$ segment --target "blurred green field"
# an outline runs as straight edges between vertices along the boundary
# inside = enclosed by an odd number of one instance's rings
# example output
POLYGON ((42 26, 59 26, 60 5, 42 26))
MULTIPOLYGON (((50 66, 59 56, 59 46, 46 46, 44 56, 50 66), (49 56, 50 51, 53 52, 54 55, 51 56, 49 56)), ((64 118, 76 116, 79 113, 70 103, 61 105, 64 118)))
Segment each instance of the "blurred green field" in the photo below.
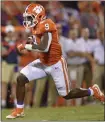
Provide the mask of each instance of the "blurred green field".
MULTIPOLYGON (((55 121, 62 120, 88 120, 92 121, 90 120, 95 120, 99 121, 104 120, 104 106, 102 105, 96 104, 98 105, 89 105, 77 107, 64 107, 48 108, 50 107, 44 108, 34 108, 26 110, 25 111, 25 117, 23 118, 17 118, 16 120, 22 121, 23 120, 36 120, 34 121, 43 120, 55 121)), ((7 116, 11 111, 11 109, 3 109, 2 112, 2 120, 10 121, 5 118, 6 114, 7 116)), ((13 120, 15 119, 11 120, 11 121, 15 121, 13 120)))

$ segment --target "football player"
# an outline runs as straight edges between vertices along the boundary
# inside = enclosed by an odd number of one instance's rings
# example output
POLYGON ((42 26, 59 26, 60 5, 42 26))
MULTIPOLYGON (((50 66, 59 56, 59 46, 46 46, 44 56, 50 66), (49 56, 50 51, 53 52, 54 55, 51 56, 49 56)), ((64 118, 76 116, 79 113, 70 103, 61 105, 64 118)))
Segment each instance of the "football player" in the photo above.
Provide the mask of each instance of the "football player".
POLYGON ((33 80, 37 79, 42 78, 50 74, 52 77, 55 83, 59 95, 66 99, 79 98, 87 96, 93 96, 100 101, 104 102, 104 95, 100 90, 100 88, 96 84, 91 87, 87 89, 78 88, 72 89, 70 89, 70 81, 68 77, 67 70, 67 65, 65 60, 62 56, 61 46, 60 45, 58 41, 58 34, 57 30, 56 25, 51 19, 46 18, 45 10, 43 6, 39 4, 34 4, 33 3, 29 5, 26 7, 24 15, 23 13, 24 21, 23 23, 26 28, 31 28, 32 30, 32 36, 28 38, 31 40, 30 43, 26 44, 25 45, 21 44, 17 47, 19 51, 25 50, 36 51, 40 52, 40 54, 39 59, 33 61, 26 66, 20 71, 20 75, 17 78, 17 88, 16 92, 17 100, 17 105, 16 109, 9 115, 5 117, 8 118, 15 118, 20 116, 24 116, 24 104, 25 88, 25 84, 28 83, 33 80))

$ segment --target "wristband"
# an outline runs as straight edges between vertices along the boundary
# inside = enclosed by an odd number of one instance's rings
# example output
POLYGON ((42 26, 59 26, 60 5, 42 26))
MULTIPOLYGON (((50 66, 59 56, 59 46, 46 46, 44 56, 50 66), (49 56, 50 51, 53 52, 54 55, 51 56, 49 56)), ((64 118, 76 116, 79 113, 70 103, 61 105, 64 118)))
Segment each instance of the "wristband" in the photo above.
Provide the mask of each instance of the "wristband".
POLYGON ((32 45, 30 44, 26 44, 25 47, 25 49, 30 50, 32 50, 32 45))

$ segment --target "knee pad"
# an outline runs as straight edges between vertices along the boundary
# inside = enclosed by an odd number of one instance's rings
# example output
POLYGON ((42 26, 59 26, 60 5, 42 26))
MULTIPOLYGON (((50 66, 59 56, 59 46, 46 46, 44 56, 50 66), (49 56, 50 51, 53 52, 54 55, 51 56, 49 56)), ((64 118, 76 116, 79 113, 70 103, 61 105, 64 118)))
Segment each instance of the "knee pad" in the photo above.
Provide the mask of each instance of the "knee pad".
POLYGON ((17 78, 17 84, 21 86, 23 86, 30 81, 27 79, 27 77, 20 73, 17 78))

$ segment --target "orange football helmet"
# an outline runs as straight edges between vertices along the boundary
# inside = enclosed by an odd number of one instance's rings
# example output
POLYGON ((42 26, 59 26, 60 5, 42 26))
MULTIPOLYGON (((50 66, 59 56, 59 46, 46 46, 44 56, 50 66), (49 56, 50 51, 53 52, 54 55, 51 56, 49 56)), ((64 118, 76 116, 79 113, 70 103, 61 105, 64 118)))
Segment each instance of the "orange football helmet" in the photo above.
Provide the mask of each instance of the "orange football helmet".
POLYGON ((30 28, 36 26, 37 24, 38 23, 46 18, 45 11, 44 7, 42 5, 38 4, 37 4, 31 3, 33 4, 30 4, 26 7, 25 12, 24 14, 23 12, 23 17, 24 19, 23 24, 26 28, 30 28))

